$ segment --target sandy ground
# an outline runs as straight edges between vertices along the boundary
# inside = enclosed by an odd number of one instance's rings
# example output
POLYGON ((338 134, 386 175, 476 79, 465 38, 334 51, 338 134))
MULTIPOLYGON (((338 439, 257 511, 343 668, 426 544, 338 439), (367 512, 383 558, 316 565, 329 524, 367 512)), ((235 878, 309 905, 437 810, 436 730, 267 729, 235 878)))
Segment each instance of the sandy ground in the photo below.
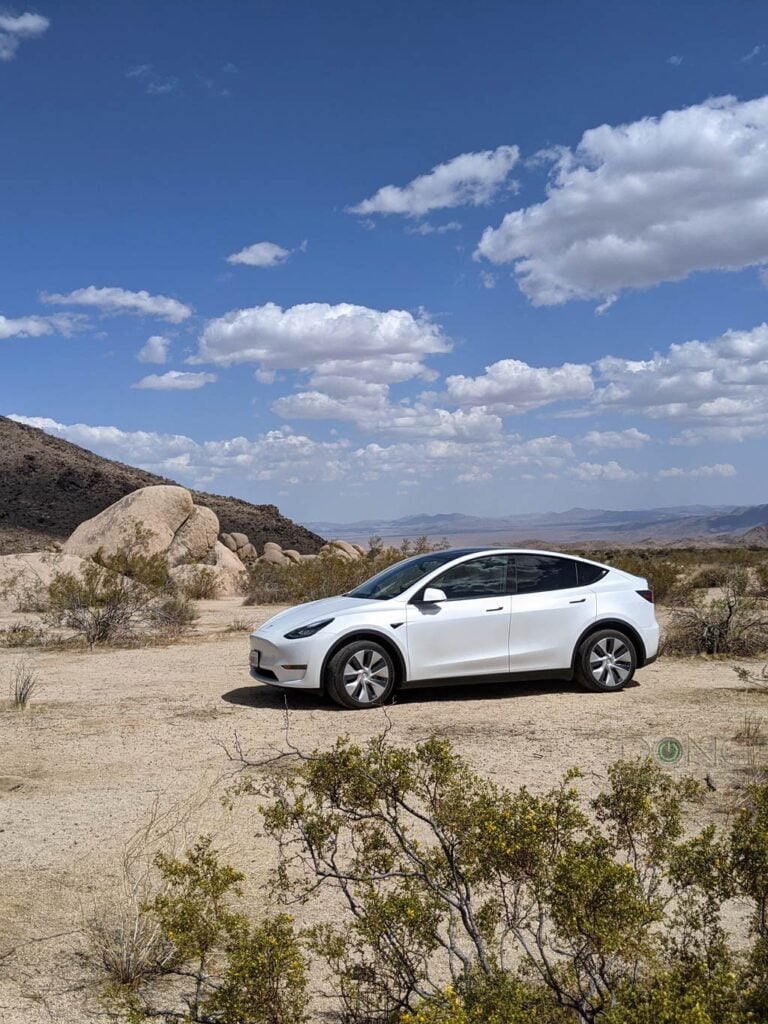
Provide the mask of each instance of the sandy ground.
MULTIPOLYGON (((204 832, 216 832, 218 847, 250 876, 249 899, 257 910, 275 862, 272 845, 260 837, 256 801, 244 799, 227 811, 220 799, 233 769, 221 745, 232 745, 236 733, 244 748, 257 753, 282 742, 285 716, 282 695, 252 684, 247 673, 247 633, 223 631, 235 617, 260 623, 277 609, 243 609, 236 599, 201 603, 198 636, 171 647, 87 652, 34 651, 26 655, 40 675, 40 688, 25 712, 0 708, 0 1020, 5 1024, 78 1024, 96 1019, 96 973, 83 958, 82 922, 115 893, 123 850, 154 816, 161 815, 146 843, 149 852, 166 842, 160 833, 171 824, 178 843, 204 832)), ((605 782, 607 764, 621 756, 652 752, 663 737, 676 737, 686 751, 678 767, 702 779, 707 772, 717 785, 703 814, 720 816, 729 805, 728 788, 742 777, 747 752, 732 740, 747 712, 768 709, 765 696, 744 692, 727 662, 662 660, 638 673, 635 684, 618 695, 591 694, 569 684, 496 685, 409 692, 387 711, 394 741, 409 744, 434 733, 449 737, 473 765, 501 783, 544 789, 567 767, 576 763, 586 771, 585 787, 595 789, 605 782)), ((383 711, 346 712, 309 695, 291 694, 289 721, 292 742, 306 749, 328 744, 344 732, 362 740, 385 726, 383 711)), ((0 698, 20 652, 0 649, 0 698)), ((0 624, 20 617, 0 606, 0 624)))

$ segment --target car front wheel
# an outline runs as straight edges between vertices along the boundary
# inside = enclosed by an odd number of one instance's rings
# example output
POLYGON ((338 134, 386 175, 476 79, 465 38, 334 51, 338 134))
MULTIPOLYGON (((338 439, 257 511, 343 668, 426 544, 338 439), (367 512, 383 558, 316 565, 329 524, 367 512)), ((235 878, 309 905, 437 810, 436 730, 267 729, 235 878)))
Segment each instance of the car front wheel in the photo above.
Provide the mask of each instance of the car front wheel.
POLYGON ((605 629, 592 634, 583 641, 578 650, 576 662, 576 677, 583 686, 591 691, 604 692, 615 692, 621 690, 632 680, 637 664, 637 656, 635 646, 627 635, 616 629, 605 629))
POLYGON ((396 678, 395 664, 388 650, 374 641, 362 639, 345 645, 332 656, 327 668, 327 692, 336 703, 345 708, 358 709, 374 707, 385 703, 391 696, 394 690, 396 678))

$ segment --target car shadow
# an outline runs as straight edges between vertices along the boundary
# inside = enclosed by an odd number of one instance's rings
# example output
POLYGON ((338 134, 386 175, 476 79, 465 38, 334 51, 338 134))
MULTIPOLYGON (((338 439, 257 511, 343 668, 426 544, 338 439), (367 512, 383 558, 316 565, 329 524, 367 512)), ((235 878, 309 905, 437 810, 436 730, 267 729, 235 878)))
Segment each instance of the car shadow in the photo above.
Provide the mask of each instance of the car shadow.
MULTIPOLYGON (((508 699, 565 694, 588 694, 576 681, 562 680, 500 682, 492 683, 455 683, 398 691, 390 705, 410 705, 508 699)), ((222 699, 230 704, 258 709, 282 709, 288 707, 291 711, 346 710, 332 703, 331 699, 313 692, 296 690, 285 691, 258 685, 240 687, 223 694, 222 699)), ((640 686, 639 682, 634 678, 624 689, 628 690, 640 686)))

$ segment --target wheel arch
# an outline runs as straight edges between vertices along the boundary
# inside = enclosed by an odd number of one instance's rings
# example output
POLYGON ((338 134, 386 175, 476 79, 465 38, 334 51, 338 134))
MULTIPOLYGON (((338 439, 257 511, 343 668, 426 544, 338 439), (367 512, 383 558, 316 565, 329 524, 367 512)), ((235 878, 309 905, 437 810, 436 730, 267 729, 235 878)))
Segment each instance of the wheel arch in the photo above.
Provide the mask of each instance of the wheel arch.
POLYGON ((327 651, 323 660, 320 673, 320 692, 326 694, 326 672, 328 664, 334 655, 342 648, 348 644, 360 640, 369 640, 377 643, 386 648, 393 658, 396 670, 396 676, 395 689, 397 689, 406 681, 407 677, 405 658, 397 643, 388 635, 369 628, 354 630, 338 638, 327 651))
POLYGON ((626 634, 635 646, 637 661, 636 668, 642 668, 646 662, 646 652, 645 645, 639 632, 627 622, 617 618, 609 618, 598 620, 590 624, 582 633, 575 644, 572 656, 571 669, 575 672, 578 652, 584 641, 590 636, 605 629, 614 628, 626 634))

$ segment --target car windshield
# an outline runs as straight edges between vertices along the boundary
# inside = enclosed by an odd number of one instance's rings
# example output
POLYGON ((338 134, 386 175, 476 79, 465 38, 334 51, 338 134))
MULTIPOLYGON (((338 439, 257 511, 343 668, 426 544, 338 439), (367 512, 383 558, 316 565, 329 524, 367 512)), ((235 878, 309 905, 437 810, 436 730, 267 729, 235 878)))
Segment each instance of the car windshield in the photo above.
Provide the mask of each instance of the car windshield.
POLYGON ((399 596, 426 575, 455 559, 457 555, 457 551, 441 551, 416 556, 397 563, 371 578, 347 594, 348 597, 384 600, 399 596))

